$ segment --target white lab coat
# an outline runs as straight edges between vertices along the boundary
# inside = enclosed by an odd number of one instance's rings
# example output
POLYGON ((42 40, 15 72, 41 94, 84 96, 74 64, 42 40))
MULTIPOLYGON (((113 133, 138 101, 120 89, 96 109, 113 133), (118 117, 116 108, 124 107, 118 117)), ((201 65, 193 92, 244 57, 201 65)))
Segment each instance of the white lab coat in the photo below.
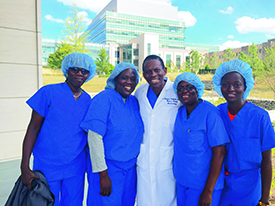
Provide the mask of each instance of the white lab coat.
POLYGON ((135 95, 139 101, 141 116, 144 123, 144 134, 140 152, 137 161, 137 206, 176 206, 176 184, 172 169, 172 163, 174 150, 173 149, 173 139, 174 123, 178 109, 181 105, 173 89, 173 82, 166 78, 167 81, 158 98, 153 109, 150 104, 147 97, 147 93, 149 85, 148 83, 140 86, 135 93, 135 95))

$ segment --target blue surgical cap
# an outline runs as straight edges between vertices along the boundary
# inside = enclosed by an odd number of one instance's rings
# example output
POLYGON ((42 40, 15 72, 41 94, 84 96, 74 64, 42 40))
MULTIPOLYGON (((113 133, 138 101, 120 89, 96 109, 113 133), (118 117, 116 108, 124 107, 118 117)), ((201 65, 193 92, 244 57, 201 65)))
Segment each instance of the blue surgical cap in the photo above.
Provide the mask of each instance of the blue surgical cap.
POLYGON ((76 67, 85 69, 89 71, 90 72, 88 77, 86 81, 87 82, 93 78, 95 74, 96 70, 96 64, 95 64, 93 59, 89 55, 82 53, 72 53, 65 56, 65 57, 62 62, 61 68, 64 75, 67 79, 67 74, 70 67, 76 67))
POLYGON ((187 82, 195 86, 198 93, 198 98, 202 98, 204 91, 204 86, 205 84, 201 82, 200 78, 195 74, 189 72, 185 72, 177 76, 175 80, 173 85, 174 91, 177 95, 177 87, 180 82, 183 81, 187 82))
POLYGON ((107 84, 105 88, 106 89, 115 89, 115 79, 120 73, 126 69, 131 68, 132 68, 136 71, 137 75, 137 85, 139 81, 139 76, 136 66, 131 63, 122 62, 118 64, 115 67, 107 80, 107 84))
POLYGON ((254 81, 253 77, 252 70, 249 64, 241 60, 237 59, 231 61, 222 63, 222 64, 216 69, 215 74, 213 77, 213 82, 214 88, 219 95, 222 96, 223 96, 221 90, 221 81, 223 76, 228 73, 233 72, 237 72, 242 75, 242 76, 245 80, 246 85, 246 89, 244 93, 243 94, 243 99, 246 99, 248 96, 254 85, 254 81))

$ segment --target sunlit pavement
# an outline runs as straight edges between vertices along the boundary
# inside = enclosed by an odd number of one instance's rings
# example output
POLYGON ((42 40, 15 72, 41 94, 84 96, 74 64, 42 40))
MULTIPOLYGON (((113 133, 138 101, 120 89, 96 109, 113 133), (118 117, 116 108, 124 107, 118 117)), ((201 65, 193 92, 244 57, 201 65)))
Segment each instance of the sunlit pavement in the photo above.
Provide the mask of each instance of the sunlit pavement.
MULTIPOLYGON (((20 159, 17 159, 15 160, 0 162, 0 205, 4 205, 6 202, 10 193, 11 193, 13 187, 16 181, 20 175, 20 159)), ((86 180, 85 184, 85 188, 83 206, 87 205, 86 204, 86 200, 88 184, 86 180)))
POLYGON ((18 159, 16 160, 7 161, 3 162, 0 162, 0 205, 4 205, 14 185, 20 174, 20 160, 18 159))
MULTIPOLYGON (((17 159, 15 160, 0 162, 0 205, 4 205, 6 202, 11 192, 16 181, 20 175, 20 159, 17 159)), ((84 197, 83 206, 85 206, 87 190, 88 186, 87 181, 85 183, 85 190, 84 197)))

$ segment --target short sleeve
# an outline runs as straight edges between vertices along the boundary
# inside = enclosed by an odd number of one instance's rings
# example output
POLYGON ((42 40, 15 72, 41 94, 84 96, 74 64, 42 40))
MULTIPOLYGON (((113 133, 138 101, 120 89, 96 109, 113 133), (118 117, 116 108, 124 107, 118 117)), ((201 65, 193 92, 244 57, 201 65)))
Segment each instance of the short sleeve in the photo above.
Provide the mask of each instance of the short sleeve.
POLYGON ((225 128, 224 124, 219 111, 216 107, 215 109, 208 113, 209 114, 206 121, 207 125, 207 131, 208 141, 211 148, 216 146, 223 145, 230 142, 230 140, 225 128))
POLYGON ((87 132, 90 130, 96 133, 97 133, 103 137, 105 134, 107 130, 108 119, 110 107, 110 96, 109 96, 103 91, 97 95, 92 99, 91 104, 85 117, 81 124, 81 128, 87 132))
POLYGON ((275 138, 274 129, 270 119, 269 114, 265 111, 263 116, 261 120, 261 144, 262 144, 261 148, 262 152, 273 148, 275 147, 275 138))
POLYGON ((51 104, 50 97, 49 87, 47 86, 45 86, 41 88, 29 99, 28 99, 26 103, 34 110, 43 117, 46 117, 49 110, 50 104, 51 104))

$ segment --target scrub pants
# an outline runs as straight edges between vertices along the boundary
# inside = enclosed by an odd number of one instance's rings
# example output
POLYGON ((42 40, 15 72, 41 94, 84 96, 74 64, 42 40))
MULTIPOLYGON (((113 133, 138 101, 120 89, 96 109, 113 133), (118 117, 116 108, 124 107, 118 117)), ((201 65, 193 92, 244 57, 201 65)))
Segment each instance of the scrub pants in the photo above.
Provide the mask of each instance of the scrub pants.
POLYGON ((83 204, 84 188, 85 175, 83 174, 84 175, 79 175, 74 177, 62 180, 52 181, 48 181, 48 183, 50 187, 51 192, 54 194, 55 198, 55 202, 54 206, 80 206, 83 204))
POLYGON ((129 168, 126 166, 125 168, 125 163, 121 163, 108 160, 106 162, 108 169, 108 173, 110 178, 112 182, 112 194, 108 197, 104 197, 99 194, 100 190, 100 179, 98 173, 92 173, 91 163, 87 165, 91 165, 87 167, 88 176, 88 181, 89 183, 87 201, 87 206, 134 206, 135 202, 136 192, 136 170, 135 165, 129 168))
MULTIPOLYGON (((198 205, 200 196, 203 190, 204 189, 192 189, 188 187, 183 186, 178 183, 177 184, 177 205, 179 206, 183 206, 198 205)), ((221 194, 222 194, 222 189, 218 190, 214 190, 212 196, 212 201, 211 206, 219 206, 221 194)))
POLYGON ((257 170, 253 170, 242 172, 237 174, 231 173, 228 174, 230 175, 225 176, 225 186, 222 193, 221 200, 221 206, 236 205, 257 205, 261 197, 261 178, 260 169, 255 169, 257 170))

